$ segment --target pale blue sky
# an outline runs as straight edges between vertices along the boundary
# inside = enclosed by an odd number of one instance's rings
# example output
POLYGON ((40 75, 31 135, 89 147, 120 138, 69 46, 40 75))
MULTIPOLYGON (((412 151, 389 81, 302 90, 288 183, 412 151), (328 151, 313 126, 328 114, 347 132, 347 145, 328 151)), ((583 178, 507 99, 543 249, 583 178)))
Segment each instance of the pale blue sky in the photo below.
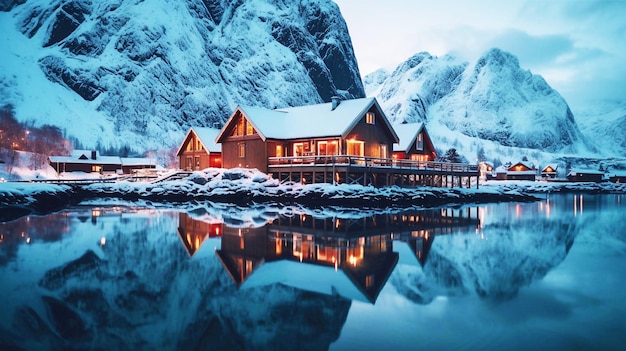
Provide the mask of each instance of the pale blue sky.
POLYGON ((626 0, 553 0, 519 0, 515 1, 487 0, 468 1, 458 0, 417 1, 405 0, 335 0, 346 20, 362 76, 380 68, 392 70, 400 63, 417 52, 425 51, 438 56, 453 52, 471 62, 491 47, 498 47, 512 53, 518 57, 522 67, 542 76, 572 104, 582 100, 604 98, 626 100, 626 0))

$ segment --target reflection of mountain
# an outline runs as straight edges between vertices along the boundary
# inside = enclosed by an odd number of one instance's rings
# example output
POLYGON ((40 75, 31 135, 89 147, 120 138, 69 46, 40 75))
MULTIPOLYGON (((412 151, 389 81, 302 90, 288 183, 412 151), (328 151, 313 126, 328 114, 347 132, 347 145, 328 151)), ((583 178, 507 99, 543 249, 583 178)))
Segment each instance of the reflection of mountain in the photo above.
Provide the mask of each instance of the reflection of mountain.
POLYGON ((498 213, 496 222, 481 222, 481 226, 476 235, 468 236, 457 235, 439 236, 430 249, 428 260, 422 268, 400 266, 389 280, 401 294, 418 303, 429 303, 437 296, 458 296, 472 292, 485 299, 495 301, 507 300, 515 296, 521 287, 529 285, 534 281, 542 278, 565 258, 582 224, 560 215, 556 204, 548 202, 527 204, 501 204, 490 209, 498 213))
POLYGON ((100 215, 93 221, 72 217, 69 231, 55 242, 34 241, 29 250, 19 250, 19 264, 10 269, 0 267, 0 294, 9 302, 0 308, 0 348, 26 350, 94 349, 189 350, 201 349, 228 350, 304 349, 328 349, 330 344, 338 338, 350 307, 350 301, 339 297, 315 294, 280 285, 238 290, 233 286, 218 260, 212 255, 190 259, 181 249, 181 240, 176 233, 179 226, 178 213, 136 213, 111 216, 100 215))

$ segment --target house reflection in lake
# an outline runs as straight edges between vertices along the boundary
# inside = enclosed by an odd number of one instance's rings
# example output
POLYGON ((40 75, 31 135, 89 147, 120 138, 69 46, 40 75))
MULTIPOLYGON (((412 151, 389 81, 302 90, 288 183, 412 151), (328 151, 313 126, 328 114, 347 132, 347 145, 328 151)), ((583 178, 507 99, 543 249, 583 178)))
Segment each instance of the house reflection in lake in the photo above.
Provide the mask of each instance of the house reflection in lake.
POLYGON ((223 265, 237 286, 244 288, 280 283, 305 290, 328 294, 337 294, 350 299, 374 303, 398 261, 399 255, 393 244, 408 245, 420 264, 424 265, 435 236, 450 233, 475 232, 479 225, 477 208, 460 210, 442 209, 378 215, 356 219, 331 217, 325 218, 316 218, 309 215, 281 216, 264 227, 254 228, 235 228, 224 226, 220 249, 216 252, 223 265))
POLYGON ((187 213, 181 212, 179 215, 179 224, 177 232, 186 250, 190 257, 194 255, 201 246, 205 239, 210 238, 219 237, 222 233, 224 224, 220 222, 215 223, 207 222, 195 219, 189 216, 187 213))

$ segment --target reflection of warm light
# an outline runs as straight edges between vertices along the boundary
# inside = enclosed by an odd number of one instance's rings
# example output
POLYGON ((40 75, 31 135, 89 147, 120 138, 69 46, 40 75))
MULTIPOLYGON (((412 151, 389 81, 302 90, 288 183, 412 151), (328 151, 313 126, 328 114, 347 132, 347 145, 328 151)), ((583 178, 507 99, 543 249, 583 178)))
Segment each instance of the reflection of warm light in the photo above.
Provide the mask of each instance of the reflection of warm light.
POLYGON ((519 204, 517 204, 515 209, 516 217, 519 218, 521 217, 521 205, 519 204))
POLYGON ((348 260, 350 264, 353 264, 351 265, 356 266, 357 260, 355 256, 351 255, 350 254, 349 260, 348 260))
POLYGON ((105 246, 106 242, 106 238, 105 237, 101 237, 100 242, 100 246, 105 246))
POLYGON ((338 262, 335 261, 334 265, 335 271, 338 271, 338 262))
POLYGON ((304 261, 303 260, 303 254, 301 251, 299 257, 300 262, 304 261))
POLYGON ((21 232, 21 237, 25 237, 25 232, 21 232))
POLYGON ((218 227, 216 227, 215 232, 215 233, 218 237, 220 234, 220 228, 218 227))
POLYGON ((200 247, 200 241, 199 237, 196 236, 195 241, 195 243, 194 248, 197 249, 200 247))
POLYGON ((335 227, 337 230, 340 226, 340 221, 341 220, 337 219, 335 221, 335 227))
POLYGON ((31 240, 30 237, 27 237, 26 239, 26 243, 29 244, 31 240))
POLYGON ((546 201, 545 207, 546 213, 546 218, 549 218, 550 216, 550 211, 551 209, 549 197, 546 201))
POLYGON ((94 217, 98 217, 102 215, 102 211, 98 209, 93 209, 92 212, 92 216, 94 217))

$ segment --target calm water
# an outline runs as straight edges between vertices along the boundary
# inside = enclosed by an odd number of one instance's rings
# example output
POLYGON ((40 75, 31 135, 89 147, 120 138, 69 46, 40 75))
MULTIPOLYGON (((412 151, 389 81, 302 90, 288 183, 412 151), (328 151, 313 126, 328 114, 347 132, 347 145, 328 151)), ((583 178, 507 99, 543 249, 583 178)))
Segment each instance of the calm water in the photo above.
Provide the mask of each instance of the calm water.
POLYGON ((623 349, 626 334, 626 195, 566 195, 553 196, 536 203, 510 203, 421 211, 416 210, 359 217, 359 213, 330 210, 313 213, 259 207, 250 209, 206 204, 186 211, 113 207, 84 207, 42 217, 29 217, 0 225, 0 350, 108 350, 119 349, 164 350, 473 350, 477 349, 512 350, 614 350, 623 349))

